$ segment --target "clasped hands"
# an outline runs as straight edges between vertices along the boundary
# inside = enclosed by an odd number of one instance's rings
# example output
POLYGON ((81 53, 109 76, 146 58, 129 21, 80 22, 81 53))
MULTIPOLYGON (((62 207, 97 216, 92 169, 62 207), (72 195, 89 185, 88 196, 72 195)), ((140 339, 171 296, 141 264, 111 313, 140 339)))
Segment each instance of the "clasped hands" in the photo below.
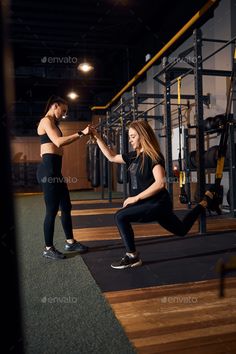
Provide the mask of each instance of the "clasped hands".
MULTIPOLYGON (((97 133, 97 131, 94 125, 90 125, 90 124, 82 131, 84 135, 89 135, 87 134, 94 136, 92 137, 96 137, 97 133)), ((133 196, 125 199, 123 203, 123 208, 124 208, 129 205, 137 203, 139 200, 138 196, 133 196)))
POLYGON ((82 133, 85 135, 91 135, 95 136, 97 132, 94 125, 89 124, 83 131, 82 129, 82 133))

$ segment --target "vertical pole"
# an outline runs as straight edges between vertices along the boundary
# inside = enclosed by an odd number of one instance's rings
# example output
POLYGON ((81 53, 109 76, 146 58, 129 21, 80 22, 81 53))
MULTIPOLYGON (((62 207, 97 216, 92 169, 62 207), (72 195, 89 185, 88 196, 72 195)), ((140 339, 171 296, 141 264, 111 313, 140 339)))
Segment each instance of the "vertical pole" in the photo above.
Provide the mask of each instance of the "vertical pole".
POLYGON ((189 143, 188 128, 185 128, 184 131, 184 151, 185 169, 186 181, 185 186, 186 184, 186 192, 188 199, 188 209, 191 209, 191 182, 190 177, 191 179, 190 166, 190 162, 189 157, 190 159, 189 148, 189 143))
POLYGON ((233 124, 230 124, 229 127, 229 178, 230 198, 230 212, 232 217, 236 217, 236 187, 235 183, 236 179, 236 163, 235 158, 236 160, 235 145, 235 139, 234 135, 235 133, 235 129, 233 124))
MULTIPOLYGON (((197 158, 196 156, 197 164, 197 179, 198 187, 197 192, 199 201, 202 198, 205 192, 205 171, 204 154, 205 150, 204 143, 204 134, 203 105, 203 101, 202 94, 203 96, 202 79, 202 62, 201 64, 202 56, 202 34, 200 29, 195 29, 193 35, 194 33, 194 55, 195 59, 194 68, 194 73, 195 95, 195 104, 196 126, 196 144, 197 158)), ((204 212, 200 216, 199 232, 202 234, 206 232, 206 216, 204 212)))
MULTIPOLYGON (((107 166, 108 170, 107 172, 108 174, 108 196, 109 202, 112 202, 112 164, 109 160, 108 163, 108 168, 107 166)), ((110 114, 108 110, 106 113, 106 127, 107 125, 108 137, 110 134, 110 128, 109 124, 110 114)))
MULTIPOLYGON (((100 150, 100 172, 101 188, 101 198, 103 201, 104 197, 104 183, 103 185, 104 177, 104 157, 103 152, 102 154, 100 150)), ((100 117, 99 119, 99 124, 101 128, 101 137, 103 137, 103 125, 100 117)))
MULTIPOLYGON (((235 142, 236 130, 234 124, 230 124, 229 127, 229 177, 230 199, 230 212, 232 217, 236 217, 236 187, 235 183, 236 179, 236 160, 235 162, 236 157, 235 142)), ((232 103, 233 117, 236 117, 236 60, 235 56, 236 46, 236 40, 232 44, 232 52, 233 58, 232 69, 234 73, 234 85, 232 89, 233 90, 232 103)), ((232 17, 231 26, 231 37, 235 36, 236 30, 236 24, 234 20, 233 20, 236 13, 235 1, 231 3, 231 19, 232 17)))
MULTIPOLYGON (((121 98, 121 106, 120 110, 121 122, 122 126, 121 129, 122 139, 121 154, 126 153, 127 153, 126 140, 126 122, 124 117, 123 102, 123 98, 121 98)), ((127 197, 127 172, 126 165, 122 164, 121 166, 122 170, 123 182, 123 198, 126 199, 127 197)))
MULTIPOLYGON (((164 87, 164 102, 165 100, 164 109, 164 117, 166 124, 166 133, 165 131, 166 138, 165 142, 166 150, 166 162, 167 184, 167 188, 169 192, 170 196, 173 202, 173 185, 172 181, 174 180, 173 177, 172 155, 172 148, 171 139, 172 133, 171 112, 171 107, 170 86, 170 77, 168 72, 165 72, 164 77, 165 86, 164 87)), ((163 66, 165 69, 165 67, 168 63, 168 62, 167 57, 163 58, 163 66)))

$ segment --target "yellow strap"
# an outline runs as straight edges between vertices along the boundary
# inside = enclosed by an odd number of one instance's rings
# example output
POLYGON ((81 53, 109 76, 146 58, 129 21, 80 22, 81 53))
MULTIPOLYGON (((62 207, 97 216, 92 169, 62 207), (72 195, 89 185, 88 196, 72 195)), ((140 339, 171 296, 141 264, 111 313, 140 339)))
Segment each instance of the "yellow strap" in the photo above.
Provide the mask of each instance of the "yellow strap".
POLYGON ((216 175, 217 180, 218 178, 222 178, 223 174, 224 164, 225 157, 221 157, 217 162, 216 175))
POLYGON ((179 180, 180 188, 182 188, 186 181, 185 176, 185 172, 184 171, 180 171, 179 174, 179 180))

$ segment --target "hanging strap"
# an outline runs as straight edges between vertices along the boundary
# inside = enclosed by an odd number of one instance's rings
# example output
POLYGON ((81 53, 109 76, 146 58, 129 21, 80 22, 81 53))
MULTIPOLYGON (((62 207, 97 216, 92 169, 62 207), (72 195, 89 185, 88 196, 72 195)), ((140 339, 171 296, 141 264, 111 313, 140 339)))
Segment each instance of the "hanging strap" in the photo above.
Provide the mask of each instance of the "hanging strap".
POLYGON ((188 202, 188 198, 185 189, 185 185, 186 181, 185 174, 182 167, 182 119, 181 100, 181 77, 178 77, 177 81, 178 87, 177 86, 178 108, 178 115, 179 135, 179 154, 178 158, 179 168, 179 180, 180 190, 179 199, 182 204, 187 204, 188 202))

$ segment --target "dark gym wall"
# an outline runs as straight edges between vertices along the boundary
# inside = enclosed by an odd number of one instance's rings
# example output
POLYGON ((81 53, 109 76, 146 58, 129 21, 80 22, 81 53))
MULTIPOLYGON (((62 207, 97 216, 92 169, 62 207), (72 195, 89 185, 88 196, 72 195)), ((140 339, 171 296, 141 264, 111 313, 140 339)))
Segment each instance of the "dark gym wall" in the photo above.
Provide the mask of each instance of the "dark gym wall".
POLYGON ((22 353, 22 344, 21 321, 19 310, 19 295, 17 267, 17 252, 15 242, 15 233, 16 235, 14 216, 11 182, 10 148, 9 135, 11 124, 9 120, 9 113, 11 109, 10 102, 14 102, 13 98, 12 65, 12 57, 8 42, 8 34, 6 26, 6 20, 8 16, 8 0, 0 2, 0 31, 1 35, 0 48, 0 61, 1 65, 0 76, 1 93, 0 98, 0 170, 1 170, 0 177, 1 192, 0 203, 0 246, 1 254, 0 258, 1 262, 0 266, 1 272, 1 351, 4 353, 22 353))

